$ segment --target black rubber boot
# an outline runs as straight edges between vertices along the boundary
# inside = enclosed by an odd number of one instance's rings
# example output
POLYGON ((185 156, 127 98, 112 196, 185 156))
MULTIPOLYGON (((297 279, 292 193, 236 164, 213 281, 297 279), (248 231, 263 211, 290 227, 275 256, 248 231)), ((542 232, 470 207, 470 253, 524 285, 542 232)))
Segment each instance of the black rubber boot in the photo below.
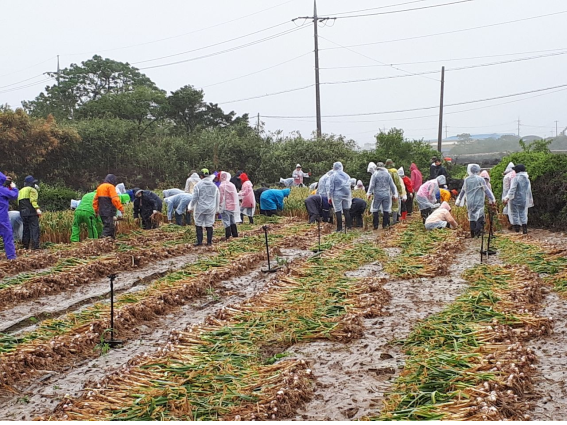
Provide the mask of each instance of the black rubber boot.
POLYGON ((390 213, 388 212, 383 212, 383 229, 385 229, 390 226, 390 213))
POLYGON ((254 224, 254 220, 252 216, 249 217, 249 222, 250 224, 254 224))
POLYGON ((238 231, 237 226, 236 224, 232 224, 230 227, 231 232, 233 237, 238 237, 238 231))
POLYGON ((195 246, 202 246, 203 242, 203 228, 201 227, 196 227, 197 243, 196 242, 195 246))
POLYGON ((242 213, 240 214, 241 220, 242 224, 244 221, 244 214, 242 213))
POLYGON ((514 226, 514 231, 517 233, 521 232, 520 231, 520 225, 514 225, 513 228, 514 226))
POLYGON ((527 230, 527 224, 523 224, 522 226, 522 230, 523 234, 527 234, 528 233, 527 230))
POLYGON ((475 230, 472 229, 470 230, 471 238, 473 238, 475 237, 475 230))
POLYGON ((378 210, 377 212, 373 212, 373 229, 376 230, 378 229, 379 225, 379 221, 380 217, 379 214, 380 214, 378 210))
POLYGON ((229 227, 225 227, 225 238, 228 240, 231 236, 231 226, 229 227))
POLYGON ((345 224, 347 229, 352 229, 352 217, 350 214, 350 209, 346 209, 344 210, 345 218, 345 224))
POLYGON ((337 228, 336 232, 341 232, 343 228, 342 217, 342 212, 338 212, 334 215, 336 215, 337 224, 337 228))
POLYGON ((213 235, 213 229, 212 227, 208 227, 206 228, 207 236, 207 246, 211 246, 212 245, 213 235))

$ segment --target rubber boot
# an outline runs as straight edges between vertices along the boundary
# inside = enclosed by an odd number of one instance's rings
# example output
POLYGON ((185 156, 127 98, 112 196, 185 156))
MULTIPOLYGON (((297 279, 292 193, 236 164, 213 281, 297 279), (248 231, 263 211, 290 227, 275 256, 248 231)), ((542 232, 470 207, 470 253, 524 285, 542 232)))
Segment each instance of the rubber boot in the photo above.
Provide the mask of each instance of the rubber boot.
POLYGON ((203 228, 201 227, 196 227, 197 243, 196 242, 195 246, 202 246, 203 244, 203 228))
POLYGON ((385 229, 389 227, 390 225, 390 213, 388 212, 383 212, 383 229, 385 229))
POLYGON ((225 236, 226 240, 230 239, 231 235, 231 226, 227 227, 225 227, 225 236))
POLYGON ((231 224, 230 229, 231 233, 234 238, 237 238, 238 236, 238 232, 237 225, 235 224, 231 224))
POLYGON ((337 224, 337 228, 336 232, 341 232, 343 228, 342 217, 342 212, 338 212, 334 215, 336 215, 337 224))
POLYGON ((254 220, 252 216, 249 217, 249 222, 250 224, 254 224, 254 220))
POLYGON ((207 246, 211 246, 212 245, 213 235, 213 227, 208 227, 206 228, 207 236, 207 246))
POLYGON ((395 225, 398 221, 398 212, 392 212, 392 225, 395 225))
POLYGON ((380 218, 378 210, 377 212, 373 212, 373 229, 376 230, 378 229, 379 225, 379 220, 380 218))
POLYGON ((407 218, 408 213, 406 212, 402 212, 401 219, 405 221, 407 218))
POLYGON ((350 214, 350 209, 346 209, 344 210, 345 218, 345 223, 346 227, 348 230, 352 229, 352 217, 350 214))
POLYGON ((527 234, 528 233, 527 230, 527 224, 523 224, 522 226, 522 230, 523 234, 527 234))
POLYGON ((513 228, 514 226, 514 231, 517 233, 519 233, 520 229, 520 225, 514 225, 513 228))
POLYGON ((241 220, 242 224, 244 221, 244 214, 242 213, 240 214, 241 220))
POLYGON ((475 230, 472 229, 470 230, 471 238, 473 238, 475 237, 475 230))

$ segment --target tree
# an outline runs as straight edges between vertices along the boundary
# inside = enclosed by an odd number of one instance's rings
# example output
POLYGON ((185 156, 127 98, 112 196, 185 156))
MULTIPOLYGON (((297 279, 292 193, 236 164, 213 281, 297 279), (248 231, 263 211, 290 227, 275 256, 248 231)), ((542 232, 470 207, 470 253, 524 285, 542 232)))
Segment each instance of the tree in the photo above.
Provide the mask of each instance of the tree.
POLYGON ((543 139, 544 140, 534 140, 532 143, 528 144, 523 140, 520 140, 519 143, 521 147, 523 152, 532 153, 537 152, 546 153, 550 153, 550 149, 549 147, 553 141, 552 139, 547 140, 543 139))
POLYGON ((460 144, 468 144, 472 142, 473 140, 470 134, 468 133, 457 134, 458 142, 460 144))
POLYGON ((196 89, 189 84, 173 92, 172 92, 163 108, 163 114, 186 133, 189 134, 193 132, 198 128, 208 129, 228 126, 237 124, 248 123, 248 113, 239 117, 232 111, 226 115, 217 104, 204 102, 204 92, 196 89))
POLYGON ((428 169, 432 157, 441 155, 429 145, 422 140, 411 140, 405 139, 403 129, 392 128, 386 133, 382 131, 376 136, 376 158, 375 162, 379 161, 383 162, 387 159, 392 159, 398 166, 404 166, 408 170, 411 163, 415 162, 420 169, 428 169))
POLYGON ((77 109, 89 102, 98 99, 107 94, 115 94, 129 92, 141 86, 156 90, 157 88, 153 82, 136 68, 128 64, 108 59, 104 59, 96 54, 92 59, 85 61, 81 65, 73 64, 57 73, 49 73, 50 77, 59 79, 58 85, 46 86, 45 91, 31 101, 22 102, 24 109, 34 117, 45 117, 50 113, 58 119, 72 119, 77 109))

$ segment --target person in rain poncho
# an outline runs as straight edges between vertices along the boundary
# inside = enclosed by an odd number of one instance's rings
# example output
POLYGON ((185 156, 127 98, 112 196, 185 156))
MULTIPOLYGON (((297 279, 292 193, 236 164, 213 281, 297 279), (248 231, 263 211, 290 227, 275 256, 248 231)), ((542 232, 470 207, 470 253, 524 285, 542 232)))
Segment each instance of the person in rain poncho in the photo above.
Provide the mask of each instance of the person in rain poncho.
POLYGON ((261 215, 265 215, 265 213, 261 208, 260 200, 261 198, 261 194, 266 191, 271 189, 267 188, 269 187, 259 187, 261 188, 254 189, 254 195, 256 203, 256 205, 260 205, 260 213, 261 215))
POLYGON ((477 237, 481 235, 484 229, 485 219, 485 195, 488 199, 490 204, 495 204, 495 198, 492 192, 488 187, 484 179, 480 175, 481 170, 479 164, 469 164, 467 170, 468 176, 465 180, 460 194, 456 202, 456 206, 462 206, 466 203, 470 225, 471 237, 477 237))
POLYGON ((366 210, 367 206, 367 202, 362 199, 358 198, 353 198, 350 212, 353 221, 354 227, 361 228, 363 227, 363 215, 366 210))
POLYGON ((347 229, 352 228, 352 219, 350 214, 350 210, 352 201, 352 193, 350 185, 350 176, 343 171, 343 166, 341 162, 335 162, 333 166, 334 171, 329 180, 327 197, 332 203, 337 221, 337 232, 343 231, 342 218, 343 211, 345 216, 345 224, 347 229))
MULTIPOLYGON (((101 218, 103 225, 102 237, 108 237, 115 238, 115 218, 118 210, 122 215, 125 211, 115 187, 116 183, 116 177, 112 174, 108 174, 102 184, 98 186, 92 204, 95 214, 101 218)), ((90 211, 85 205, 85 211, 90 211)))
POLYGON ((438 204, 436 195, 439 191, 439 187, 437 179, 432 179, 422 184, 417 192, 416 198, 417 202, 422 218, 423 222, 425 222, 426 218, 431 214, 432 210, 440 206, 438 204))
POLYGON ((319 179, 317 190, 316 194, 322 196, 326 197, 328 193, 328 186, 329 180, 332 174, 333 174, 333 170, 330 170, 324 175, 319 179))
POLYGON ((310 194, 316 194, 318 185, 318 182, 314 182, 309 185, 309 188, 310 194))
POLYGON ((164 199, 169 197, 185 192, 181 190, 176 188, 173 188, 169 189, 163 190, 163 197, 164 199))
POLYGON ((9 214, 9 202, 18 199, 19 192, 15 184, 2 173, 0 171, 0 235, 3 241, 5 252, 8 260, 12 260, 16 259, 16 252, 14 242, 14 237, 9 214), (8 186, 5 185, 6 182, 10 182, 8 186))
POLYGON ((163 204, 162 199, 156 194, 148 190, 136 189, 135 194, 134 209, 133 211, 135 220, 141 217, 143 230, 158 228, 158 223, 155 217, 162 212, 163 204))
MULTIPOLYGON (((516 177, 516 173, 514 169, 515 166, 513 162, 509 162, 504 172, 503 182, 502 197, 502 202, 505 199, 510 189, 512 180, 516 177)), ((502 213, 509 216, 509 206, 506 204, 502 213)), ((509 219, 510 223, 511 223, 510 217, 509 219)))
POLYGON ((509 207, 509 214, 510 220, 516 232, 519 232, 521 226, 524 234, 527 234, 528 213, 528 209, 534 206, 530 180, 524 164, 519 164, 514 167, 516 175, 512 180, 510 188, 503 202, 509 207))
POLYGON ((329 222, 330 214, 330 206, 327 198, 323 196, 317 195, 311 195, 304 201, 309 217, 309 224, 313 223, 318 221, 329 222))
POLYGON ((362 181, 360 180, 358 180, 356 184, 355 190, 360 190, 365 191, 365 187, 362 181))
POLYGON ((227 240, 231 237, 238 237, 237 223, 241 223, 240 208, 238 194, 235 185, 230 181, 231 175, 226 172, 221 172, 221 185, 219 186, 220 200, 220 209, 221 217, 225 230, 225 236, 227 240))
POLYGON ((294 183, 294 179, 293 178, 289 178, 283 179, 285 178, 280 178, 279 182, 280 186, 282 186, 288 188, 292 187, 294 183))
POLYGON ((437 182, 440 189, 442 188, 447 190, 448 189, 446 176, 442 175, 440 175, 436 177, 437 182))
POLYGON ((445 189, 440 188, 440 202, 448 202, 450 201, 452 197, 451 192, 445 189))
POLYGON ((213 227, 215 220, 215 215, 220 211, 220 193, 216 185, 213 181, 215 176, 210 174, 208 169, 202 169, 201 172, 202 179, 194 186, 193 198, 189 206, 188 210, 193 212, 193 216, 196 228, 197 241, 196 246, 203 246, 203 228, 206 228, 207 240, 207 246, 212 245, 213 233, 213 227))
POLYGON ((444 228, 448 227, 455 230, 458 226, 458 224, 452 216, 450 212, 451 208, 447 202, 443 202, 440 207, 428 216, 425 222, 425 226, 426 230, 431 230, 440 228, 444 228))
POLYGON ((414 191, 414 195, 415 195, 421 186, 423 182, 423 179, 422 174, 415 163, 412 163, 410 167, 411 175, 411 183, 414 191))
POLYGON ((95 213, 93 202, 96 195, 96 191, 85 194, 82 198, 75 211, 70 242, 80 242, 80 237, 81 225, 84 223, 87 229, 88 238, 96 239, 103 235, 103 223, 100 216, 95 213))
POLYGON ((22 240, 23 232, 23 224, 19 211, 9 211, 8 213, 11 226, 13 234, 13 237, 15 241, 20 241, 22 240))
POLYGON ((116 190, 119 195, 126 194, 127 192, 124 183, 119 183, 121 184, 116 185, 116 190))
POLYGON ((407 194, 403 183, 399 175, 394 163, 391 159, 387 159, 385 166, 388 171, 391 175, 397 190, 400 199, 396 198, 392 203, 392 220, 394 224, 399 221, 400 209, 400 204, 399 200, 403 201, 407 201, 407 194))
POLYGON ((175 214, 175 223, 180 226, 186 226, 191 224, 191 215, 188 211, 188 207, 191 202, 193 197, 192 194, 182 192, 165 198, 164 202, 167 208, 167 218, 170 223, 173 218, 173 214, 175 214))
POLYGON ((308 177, 312 174, 310 173, 306 173, 302 171, 302 168, 300 164, 296 164, 296 169, 292 172, 293 184, 295 186, 303 186, 303 178, 308 177))
POLYGON ((355 190, 356 189, 356 185, 357 181, 355 178, 351 178, 350 181, 351 190, 355 190))
POLYGON ((256 207, 256 200, 252 182, 249 179, 246 173, 243 173, 239 176, 242 183, 242 188, 239 193, 239 197, 241 200, 241 219, 243 222, 243 216, 245 215, 249 217, 250 224, 254 223, 253 216, 254 218, 256 207))
POLYGON ((412 184, 410 179, 405 174, 403 167, 398 169, 398 174, 401 179, 403 184, 406 191, 406 195, 407 197, 405 201, 402 198, 401 209, 401 217, 404 221, 413 211, 413 201, 414 193, 412 184))
POLYGON ((260 205, 261 213, 269 217, 277 214, 278 211, 283 211, 284 205, 284 198, 288 197, 290 193, 290 188, 284 189, 269 189, 261 193, 260 200, 260 205))
POLYGON ((379 163, 375 166, 376 170, 372 176, 368 190, 367 197, 370 198, 373 194, 374 198, 371 208, 371 212, 373 213, 373 226, 374 230, 377 230, 379 225, 379 211, 383 211, 383 229, 387 228, 390 224, 390 216, 392 205, 392 200, 398 196, 397 189, 391 175, 387 169, 385 168, 383 163, 379 163))
POLYGON ((184 191, 187 193, 192 194, 195 186, 201 179, 195 170, 192 170, 189 175, 188 179, 186 181, 185 187, 184 191))
POLYGON ((492 190, 491 184, 490 181, 491 179, 489 174, 488 171, 484 170, 480 173, 480 175, 483 179, 484 178, 487 185, 490 190, 492 190))

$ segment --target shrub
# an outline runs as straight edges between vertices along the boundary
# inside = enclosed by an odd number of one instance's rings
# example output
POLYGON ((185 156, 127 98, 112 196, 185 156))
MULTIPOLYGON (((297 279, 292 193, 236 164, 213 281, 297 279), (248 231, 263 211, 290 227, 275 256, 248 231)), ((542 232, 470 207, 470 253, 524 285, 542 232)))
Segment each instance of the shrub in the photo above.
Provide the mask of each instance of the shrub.
POLYGON ((41 184, 40 187, 38 204, 43 211, 61 211, 70 209, 70 203, 71 199, 81 199, 81 194, 70 188, 58 185, 56 186, 52 186, 45 184, 41 184))

